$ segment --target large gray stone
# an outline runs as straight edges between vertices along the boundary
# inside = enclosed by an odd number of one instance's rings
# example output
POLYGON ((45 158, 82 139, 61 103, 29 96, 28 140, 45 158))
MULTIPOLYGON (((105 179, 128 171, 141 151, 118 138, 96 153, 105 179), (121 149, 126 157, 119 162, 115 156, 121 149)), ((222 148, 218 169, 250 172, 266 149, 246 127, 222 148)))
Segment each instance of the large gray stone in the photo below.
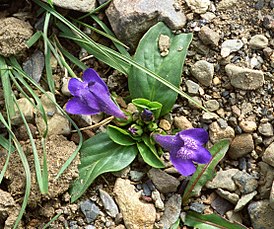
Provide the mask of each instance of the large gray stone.
POLYGON ((186 18, 183 12, 174 8, 175 0, 166 0, 160 2, 156 0, 131 0, 130 3, 126 0, 113 0, 106 11, 106 14, 108 18, 112 28, 117 37, 131 48, 133 49, 137 46, 138 42, 142 36, 148 29, 154 25, 159 21, 162 21, 168 25, 172 29, 182 29, 186 22, 186 18))
POLYGON ((159 191, 163 193, 176 192, 177 189, 180 183, 176 178, 159 169, 151 168, 148 173, 148 177, 152 180, 153 183, 159 191))
POLYGON ((213 179, 213 180, 206 183, 206 187, 211 189, 215 189, 219 188, 224 189, 230 191, 235 191, 237 188, 232 178, 235 174, 239 172, 239 170, 237 169, 229 169, 224 171, 222 170, 218 171, 216 175, 213 179))
POLYGON ((255 191, 256 187, 257 189, 258 184, 257 180, 251 175, 244 171, 240 171, 236 173, 232 178, 236 185, 239 189, 241 193, 246 194, 255 191))
POLYGON ((163 229, 169 229, 176 221, 179 217, 181 211, 181 207, 182 199, 180 194, 174 194, 168 199, 165 205, 165 208, 164 213, 160 221, 160 222, 163 226, 163 229))
POLYGON ((252 225, 254 229, 268 229, 273 228, 274 220, 274 209, 273 209, 270 207, 269 200, 261 200, 259 201, 253 202, 249 204, 248 208, 248 212, 251 220, 252 225))
POLYGON ((245 68, 237 66, 233 64, 229 64, 225 66, 225 68, 226 74, 229 76, 231 84, 233 87, 244 90, 254 90, 259 88, 263 85, 264 81, 264 76, 262 71, 245 68))
MULTIPOLYGON (((88 12, 94 9, 95 9, 96 4, 96 0, 75 0, 73 1, 69 0, 52 0, 53 4, 62 8, 74 10, 82 12, 88 12)), ((46 0, 42 0, 45 1, 46 3, 46 0)))

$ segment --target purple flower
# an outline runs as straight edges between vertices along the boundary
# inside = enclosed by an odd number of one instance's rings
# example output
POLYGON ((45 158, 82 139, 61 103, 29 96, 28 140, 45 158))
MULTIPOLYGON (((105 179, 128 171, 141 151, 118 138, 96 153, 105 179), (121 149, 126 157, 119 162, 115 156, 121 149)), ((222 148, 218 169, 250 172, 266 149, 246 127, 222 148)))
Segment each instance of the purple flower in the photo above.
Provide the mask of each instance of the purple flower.
POLYGON ((67 112, 73 114, 94 115, 103 112, 107 114, 112 115, 119 118, 126 118, 125 114, 122 112, 112 100, 110 96, 109 90, 104 82, 99 76, 95 70, 90 68, 85 70, 83 74, 83 82, 75 78, 70 79, 68 86, 69 90, 74 97, 67 102, 66 109, 67 112))
POLYGON ((155 141, 161 145, 164 149, 170 152, 170 159, 175 168, 184 176, 188 176, 192 174, 197 170, 193 162, 204 164, 209 162, 212 156, 209 151, 202 146, 208 141, 208 133, 204 129, 200 128, 193 128, 191 129, 184 130, 172 136, 170 135, 163 135, 155 134, 154 137, 155 141))

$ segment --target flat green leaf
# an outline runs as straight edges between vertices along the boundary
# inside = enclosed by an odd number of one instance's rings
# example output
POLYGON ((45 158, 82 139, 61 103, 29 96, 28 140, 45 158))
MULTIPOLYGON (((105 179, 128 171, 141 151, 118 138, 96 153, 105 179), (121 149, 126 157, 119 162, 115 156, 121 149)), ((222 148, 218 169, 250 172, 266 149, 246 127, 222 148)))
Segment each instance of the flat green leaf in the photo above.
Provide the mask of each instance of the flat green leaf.
POLYGON ((232 223, 218 215, 214 214, 204 215, 191 211, 188 211, 185 220, 185 225, 196 228, 201 229, 226 229, 230 228, 237 229, 247 229, 246 227, 240 224, 236 223, 232 223))
POLYGON ((108 124, 107 133, 108 135, 112 141, 120 145, 127 146, 133 145, 137 143, 136 142, 130 134, 125 130, 115 126, 109 125, 108 124))
POLYGON ((70 191, 71 197, 71 202, 76 201, 88 188, 97 177, 102 174, 108 172, 112 172, 121 170, 130 164, 134 159, 137 155, 138 151, 136 146, 122 146, 117 144, 110 139, 107 133, 100 133, 89 139, 84 142, 80 151, 80 157, 81 163, 78 167, 79 171, 79 177, 74 183, 70 191))
MULTIPOLYGON (((174 35, 170 29, 163 23, 159 22, 146 33, 141 40, 138 46, 133 60, 137 62, 141 65, 161 76, 161 77, 169 82, 177 88, 179 88, 183 66, 188 48, 192 38, 192 34, 184 34, 174 35), (169 53, 164 57, 160 54, 158 41, 161 35, 168 36, 170 40, 169 53)), ((163 104, 162 115, 168 113, 171 109, 175 102, 177 97, 177 92, 171 90, 166 86, 157 80, 151 77, 139 68, 132 66, 129 75, 128 83, 129 85, 129 90, 132 98, 145 98, 151 101, 157 101, 163 104)))
POLYGON ((162 107, 162 104, 158 102, 154 101, 155 102, 152 102, 146 99, 142 98, 136 98, 138 99, 133 99, 132 102, 137 108, 146 109, 147 109, 153 112, 153 113, 155 117, 155 119, 158 119, 160 115, 162 107))
POLYGON ((159 156, 154 153, 144 142, 138 142, 137 145, 137 147, 144 161, 149 165, 155 168, 163 168, 165 167, 163 162, 162 161, 159 157, 159 156))
POLYGON ((213 145, 211 149, 209 150, 212 156, 211 161, 207 164, 199 164, 196 171, 192 176, 184 192, 182 199, 184 204, 186 204, 189 198, 193 196, 199 196, 202 188, 205 184, 207 181, 212 180, 215 175, 215 170, 214 170, 216 166, 225 155, 229 147, 229 141, 227 140, 222 140, 217 143, 213 145))

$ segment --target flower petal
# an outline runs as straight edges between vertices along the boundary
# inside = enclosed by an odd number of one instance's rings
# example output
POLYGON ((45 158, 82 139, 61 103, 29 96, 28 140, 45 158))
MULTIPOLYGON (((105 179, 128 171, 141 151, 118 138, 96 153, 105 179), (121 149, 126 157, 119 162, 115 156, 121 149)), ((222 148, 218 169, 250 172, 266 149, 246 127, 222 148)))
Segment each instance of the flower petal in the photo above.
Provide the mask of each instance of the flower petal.
POLYGON ((183 141, 177 137, 179 136, 177 135, 166 135, 154 134, 153 136, 156 142, 164 148, 165 150, 170 151, 175 151, 177 152, 183 145, 183 141))
POLYGON ((192 174, 196 171, 196 167, 195 166, 191 160, 185 160, 179 157, 176 157, 177 151, 173 151, 171 152, 170 153, 170 159, 173 165, 177 170, 178 172, 184 176, 188 176, 192 174))
POLYGON ((211 160, 212 156, 209 151, 205 148, 201 146, 196 150, 192 152, 194 152, 192 158, 192 160, 198 163, 205 164, 209 162, 211 160))
POLYGON ((96 109, 94 109, 89 106, 78 97, 75 97, 73 98, 67 102, 66 107, 66 111, 69 113, 74 114, 91 115, 92 115, 100 113, 100 111, 96 109))
POLYGON ((68 86, 68 88, 70 92, 73 96, 79 96, 81 92, 81 89, 82 91, 85 87, 84 83, 79 80, 75 78, 71 78, 69 81, 68 86))
POLYGON ((184 130, 178 133, 180 137, 183 141, 184 137, 186 137, 190 138, 196 141, 197 144, 201 145, 205 144, 208 140, 209 137, 207 131, 202 128, 192 128, 190 129, 184 130))
POLYGON ((112 115, 118 118, 122 118, 125 119, 126 117, 126 116, 118 107, 113 101, 109 95, 104 93, 99 94, 95 93, 93 93, 94 97, 95 97, 99 107, 101 111, 107 114, 112 115))
POLYGON ((103 85, 103 89, 104 93, 109 93, 109 91, 107 85, 105 83, 94 69, 90 68, 89 68, 85 70, 83 74, 83 81, 86 82, 95 82, 101 85, 102 87, 103 85))

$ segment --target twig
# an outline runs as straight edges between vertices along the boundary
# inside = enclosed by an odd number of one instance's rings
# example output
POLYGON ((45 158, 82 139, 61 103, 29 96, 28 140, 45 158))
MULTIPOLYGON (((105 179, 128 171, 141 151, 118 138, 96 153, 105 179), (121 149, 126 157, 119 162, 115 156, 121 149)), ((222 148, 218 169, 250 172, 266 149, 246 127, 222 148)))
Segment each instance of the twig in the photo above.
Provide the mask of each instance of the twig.
MULTIPOLYGON (((107 118, 98 123, 96 123, 96 124, 85 127, 78 129, 81 131, 85 130, 92 129, 105 125, 111 122, 114 118, 114 116, 111 116, 107 118)), ((77 130, 73 130, 70 132, 77 132, 77 130)))

